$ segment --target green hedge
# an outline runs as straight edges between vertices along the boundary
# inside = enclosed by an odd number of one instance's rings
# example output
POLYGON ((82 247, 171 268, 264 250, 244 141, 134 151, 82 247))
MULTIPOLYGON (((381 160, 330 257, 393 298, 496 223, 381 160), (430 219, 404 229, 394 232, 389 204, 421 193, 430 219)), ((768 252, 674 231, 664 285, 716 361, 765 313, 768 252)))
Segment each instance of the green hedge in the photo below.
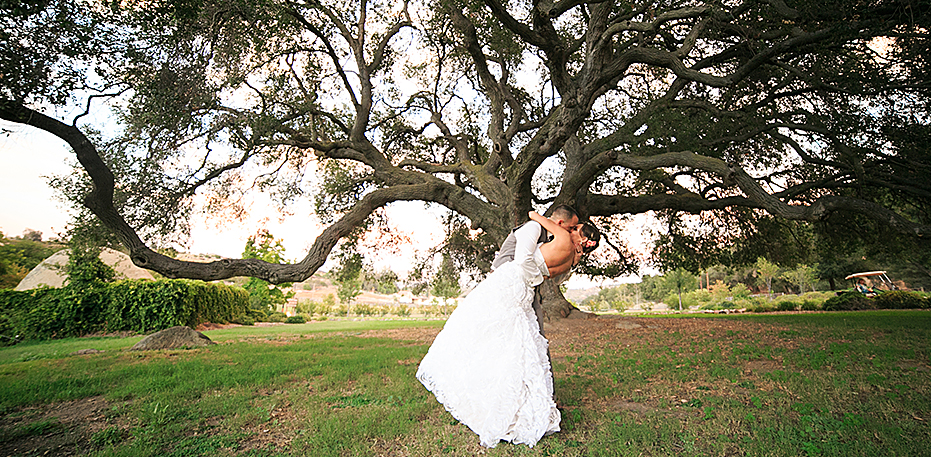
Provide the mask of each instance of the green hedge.
POLYGON ((82 335, 100 330, 102 312, 106 307, 107 299, 105 291, 100 289, 79 293, 69 288, 56 289, 52 288, 41 288, 26 291, 0 290, 0 332, 3 342, 9 344, 18 340, 57 338, 82 335))
POLYGON ((302 315, 296 315, 288 317, 287 317, 284 322, 288 324, 301 324, 306 323, 306 318, 302 315))
POLYGON ((194 327, 203 322, 226 323, 245 317, 249 302, 248 292, 241 288, 190 280, 161 280, 157 281, 137 280, 126 280, 109 285, 108 289, 110 302, 104 317, 107 331, 131 331, 144 332, 163 329, 179 325, 194 327))
POLYGON ((929 300, 927 295, 921 293, 909 291, 896 290, 883 292, 872 298, 879 309, 920 309, 929 307, 929 300))
POLYGON ((866 310, 871 309, 876 309, 876 304, 869 298, 857 291, 845 291, 825 301, 822 307, 824 311, 866 310))
POLYGON ((888 309, 926 309, 931 307, 931 300, 927 294, 918 292, 898 290, 894 291, 884 291, 872 297, 868 297, 858 291, 846 291, 824 302, 823 309, 828 311, 849 310, 888 309))
POLYGON ((0 290, 0 344, 10 344, 18 340, 58 338, 84 335, 100 331, 124 331, 147 332, 179 325, 194 327, 203 322, 225 323, 242 320, 246 316, 249 304, 249 295, 244 289, 227 285, 188 280, 125 280, 82 291, 67 286, 59 289, 43 288, 26 291, 0 290))

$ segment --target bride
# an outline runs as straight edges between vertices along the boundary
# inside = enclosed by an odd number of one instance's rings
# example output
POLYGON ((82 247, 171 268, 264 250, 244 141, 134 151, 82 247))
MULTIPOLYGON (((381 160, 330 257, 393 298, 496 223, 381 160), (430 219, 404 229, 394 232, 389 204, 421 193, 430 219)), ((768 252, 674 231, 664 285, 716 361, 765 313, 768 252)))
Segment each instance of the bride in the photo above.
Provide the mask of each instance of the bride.
MULTIPOLYGON (((479 435, 482 446, 493 447, 501 440, 532 446, 544 435, 559 431, 560 415, 553 398, 553 379, 547 351, 549 342, 540 334, 539 324, 532 308, 534 289, 543 279, 542 275, 527 273, 535 268, 533 252, 520 254, 511 261, 498 267, 465 297, 447 321, 418 368, 417 377, 421 382, 453 416, 479 435)), ((529 216, 554 235, 554 239, 540 247, 550 275, 566 271, 580 258, 583 241, 575 229, 571 232, 532 211, 529 216)))

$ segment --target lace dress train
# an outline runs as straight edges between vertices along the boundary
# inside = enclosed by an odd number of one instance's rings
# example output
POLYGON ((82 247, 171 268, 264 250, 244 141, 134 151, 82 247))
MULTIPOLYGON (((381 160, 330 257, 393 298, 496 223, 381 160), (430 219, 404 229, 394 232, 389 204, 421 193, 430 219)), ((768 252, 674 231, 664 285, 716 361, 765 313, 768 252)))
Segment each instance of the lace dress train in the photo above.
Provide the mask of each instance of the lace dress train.
POLYGON ((560 414, 553 400, 553 379, 547 352, 548 341, 541 335, 532 306, 533 291, 519 266, 513 261, 496 269, 463 300, 447 321, 418 368, 417 378, 455 418, 479 435, 482 446, 493 447, 501 440, 533 446, 543 435, 559 431, 560 414))

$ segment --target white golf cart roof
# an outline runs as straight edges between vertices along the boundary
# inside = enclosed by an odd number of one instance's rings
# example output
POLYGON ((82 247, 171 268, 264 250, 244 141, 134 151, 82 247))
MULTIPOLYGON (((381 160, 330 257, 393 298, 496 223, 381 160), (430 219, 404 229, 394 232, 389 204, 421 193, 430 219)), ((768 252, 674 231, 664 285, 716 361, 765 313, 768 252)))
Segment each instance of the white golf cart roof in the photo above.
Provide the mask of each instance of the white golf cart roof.
POLYGON ((878 276, 885 275, 886 271, 872 271, 870 272, 864 272, 852 274, 845 277, 846 281, 853 278, 873 276, 878 276))

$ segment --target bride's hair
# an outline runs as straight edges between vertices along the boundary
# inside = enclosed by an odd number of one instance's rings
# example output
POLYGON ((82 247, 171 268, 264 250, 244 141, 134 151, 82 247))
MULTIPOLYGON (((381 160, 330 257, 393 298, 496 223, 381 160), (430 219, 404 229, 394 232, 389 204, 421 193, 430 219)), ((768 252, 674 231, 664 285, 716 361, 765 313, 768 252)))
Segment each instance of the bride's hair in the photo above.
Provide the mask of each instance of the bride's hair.
POLYGON ((582 249, 583 253, 587 254, 597 249, 599 244, 601 235, 598 229, 588 222, 579 225, 580 233, 587 239, 582 244, 582 249))

